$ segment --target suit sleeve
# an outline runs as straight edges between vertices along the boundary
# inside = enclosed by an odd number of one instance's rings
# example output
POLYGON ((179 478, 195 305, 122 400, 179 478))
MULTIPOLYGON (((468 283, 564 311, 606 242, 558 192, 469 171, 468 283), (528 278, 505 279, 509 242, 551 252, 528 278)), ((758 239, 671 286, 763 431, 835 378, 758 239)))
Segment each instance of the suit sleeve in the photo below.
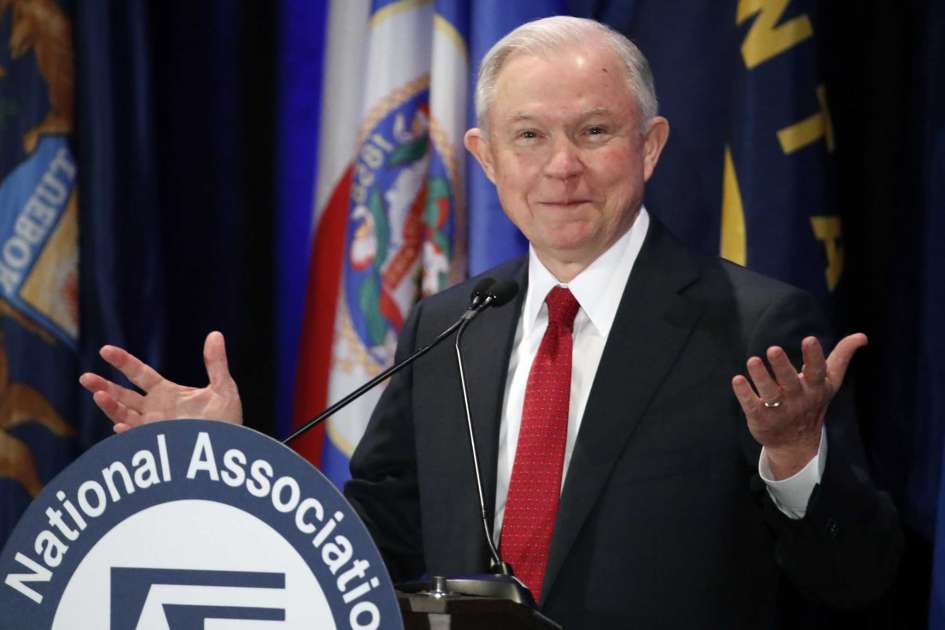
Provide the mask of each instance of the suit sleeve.
MULTIPOLYGON (((768 495, 760 478, 753 483, 766 520, 776 535, 775 554, 777 563, 799 591, 808 597, 837 608, 855 608, 878 598, 894 580, 902 550, 903 539, 896 510, 889 495, 877 489, 870 478, 855 416, 848 373, 847 382, 831 403, 826 420, 828 451, 824 476, 812 492, 804 519, 792 520, 781 512, 768 495)), ((813 334, 819 337, 825 349, 833 347, 825 337, 826 323, 813 296, 794 290, 774 302, 760 317, 748 345, 750 354, 762 356, 769 345, 782 345, 796 367, 801 367, 800 342, 803 337, 813 334)))
MULTIPOLYGON (((352 479, 345 485, 344 493, 366 524, 380 550, 394 582, 416 578, 424 572, 418 486, 412 415, 412 368, 408 366, 391 379, 373 412, 366 431, 352 457, 350 464, 352 479)), ((415 350, 420 308, 419 304, 413 310, 403 326, 394 361, 402 361, 415 350)))

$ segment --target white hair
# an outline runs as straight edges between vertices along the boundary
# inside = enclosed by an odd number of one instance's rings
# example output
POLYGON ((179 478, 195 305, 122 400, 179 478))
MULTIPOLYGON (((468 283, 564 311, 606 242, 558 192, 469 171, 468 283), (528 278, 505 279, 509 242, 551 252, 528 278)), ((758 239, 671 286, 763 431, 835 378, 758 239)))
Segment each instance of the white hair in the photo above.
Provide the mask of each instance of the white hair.
POLYGON ((645 126, 659 112, 653 77, 648 61, 638 47, 622 34, 605 25, 590 19, 567 16, 552 16, 523 24, 498 41, 487 53, 480 64, 475 93, 475 105, 477 125, 486 130, 488 125, 488 112, 494 101, 496 82, 501 70, 509 59, 517 54, 546 55, 571 47, 586 47, 590 41, 598 40, 609 46, 624 64, 630 89, 637 101, 641 114, 641 124, 645 126))

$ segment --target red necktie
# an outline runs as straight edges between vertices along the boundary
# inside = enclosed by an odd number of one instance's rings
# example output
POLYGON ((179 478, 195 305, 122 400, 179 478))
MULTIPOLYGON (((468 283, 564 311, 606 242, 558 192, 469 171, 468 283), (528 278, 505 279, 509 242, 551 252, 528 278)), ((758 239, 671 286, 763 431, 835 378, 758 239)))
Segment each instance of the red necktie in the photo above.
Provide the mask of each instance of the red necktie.
POLYGON ((523 581, 537 600, 540 594, 559 502, 568 420, 571 378, 572 330, 579 305, 568 288, 556 287, 550 291, 545 300, 548 307, 548 326, 530 370, 525 393, 521 424, 500 537, 503 558, 511 564, 516 576, 523 581))

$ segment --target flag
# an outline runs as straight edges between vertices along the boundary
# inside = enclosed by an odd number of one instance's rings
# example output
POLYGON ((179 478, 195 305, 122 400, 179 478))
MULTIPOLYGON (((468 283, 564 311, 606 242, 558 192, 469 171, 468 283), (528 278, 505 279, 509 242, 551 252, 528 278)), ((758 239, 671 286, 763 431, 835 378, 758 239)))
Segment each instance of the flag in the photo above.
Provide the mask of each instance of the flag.
MULTIPOLYGON (((292 426, 296 426, 389 366, 406 313, 417 299, 466 278, 471 268, 476 271, 524 252, 523 242, 503 216, 491 188, 470 186, 471 161, 467 159, 461 138, 472 120, 472 88, 478 60, 488 47, 520 22, 561 11, 560 2, 504 3, 458 1, 417 2, 416 1, 331 2, 327 17, 315 194, 305 311, 299 345, 292 426)), ((348 478, 348 459, 361 436, 381 390, 377 389, 328 420, 323 444, 317 434, 301 439, 296 447, 339 484, 348 478)))
POLYGON ((655 78, 661 113, 669 119, 672 129, 669 142, 645 194, 647 207, 687 243, 708 254, 716 254, 760 272, 809 290, 829 308, 843 277, 843 229, 835 197, 835 141, 829 103, 830 97, 820 72, 817 41, 820 33, 814 1, 774 2, 763 0, 740 0, 720 4, 710 1, 675 4, 671 10, 660 3, 630 2, 575 2, 571 7, 599 19, 630 36, 649 59, 655 78))
POLYGON ((110 424, 76 383, 80 371, 104 371, 96 350, 107 341, 133 348, 144 359, 158 365, 163 342, 161 262, 157 246, 158 223, 146 45, 147 4, 138 0, 118 4, 0 1, 0 253, 0 427, 0 541, 5 540, 23 509, 50 479, 81 452, 111 432, 110 424))
POLYGON ((71 143, 74 129, 74 67, 71 18, 54 0, 0 1, 0 225, 0 543, 6 540, 20 515, 46 482, 77 454, 75 404, 79 338, 79 250, 78 169, 71 143))

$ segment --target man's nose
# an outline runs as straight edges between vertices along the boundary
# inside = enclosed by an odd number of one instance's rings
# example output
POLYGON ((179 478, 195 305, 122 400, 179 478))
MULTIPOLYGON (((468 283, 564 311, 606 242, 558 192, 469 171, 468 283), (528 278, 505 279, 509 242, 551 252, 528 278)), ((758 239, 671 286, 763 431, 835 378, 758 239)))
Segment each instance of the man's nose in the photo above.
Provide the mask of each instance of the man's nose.
POLYGON ((545 165, 545 174, 550 177, 564 179, 569 179, 581 173, 584 168, 578 147, 568 137, 560 137, 550 146, 551 150, 545 165))

